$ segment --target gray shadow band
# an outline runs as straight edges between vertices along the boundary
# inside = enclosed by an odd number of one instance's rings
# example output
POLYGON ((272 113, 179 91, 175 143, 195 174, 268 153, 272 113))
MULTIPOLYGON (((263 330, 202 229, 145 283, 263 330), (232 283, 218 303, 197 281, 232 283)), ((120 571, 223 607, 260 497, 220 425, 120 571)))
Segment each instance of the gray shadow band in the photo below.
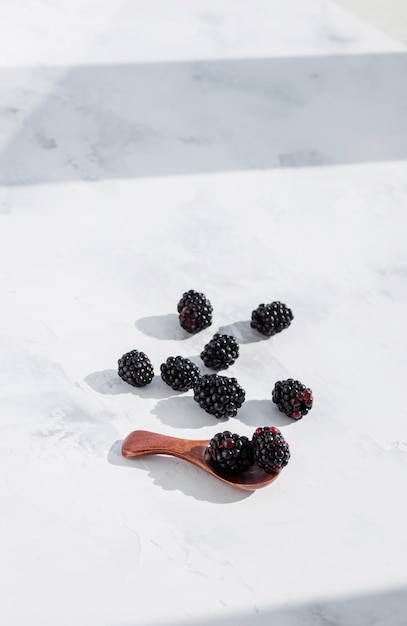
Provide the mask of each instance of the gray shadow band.
POLYGON ((244 170, 307 167, 341 164, 405 160, 407 155, 407 53, 349 55, 128 64, 61 68, 0 68, 0 129, 16 128, 0 155, 0 185, 52 183, 74 180, 94 180, 192 174, 244 170))

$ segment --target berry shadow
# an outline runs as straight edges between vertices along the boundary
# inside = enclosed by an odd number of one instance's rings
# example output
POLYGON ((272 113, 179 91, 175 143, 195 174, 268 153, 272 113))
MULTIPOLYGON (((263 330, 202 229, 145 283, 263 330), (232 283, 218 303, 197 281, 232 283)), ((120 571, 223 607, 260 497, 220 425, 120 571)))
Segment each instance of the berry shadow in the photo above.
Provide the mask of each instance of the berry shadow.
POLYGON ((244 500, 255 492, 241 491, 220 481, 185 461, 163 455, 153 455, 135 459, 126 459, 121 453, 122 441, 116 441, 111 447, 108 453, 107 460, 112 465, 135 469, 139 471, 147 471, 154 484, 167 491, 179 491, 200 501, 205 501, 217 504, 227 504, 244 500))
POLYGON ((158 417, 162 423, 177 428, 199 428, 212 425, 219 423, 223 424, 226 420, 216 418, 203 410, 199 406, 194 400, 192 396, 188 395, 180 396, 159 400, 154 408, 151 412, 158 417))
POLYGON ((257 331, 250 326, 250 319, 245 321, 238 321, 231 324, 219 327, 217 332, 220 334, 224 334, 234 336, 239 344, 247 344, 262 341, 269 339, 270 338, 266 336, 257 331))
POLYGON ((191 336, 187 332, 183 330, 179 323, 178 314, 169 314, 165 315, 144 317, 135 322, 135 326, 145 335, 161 340, 184 340, 191 336))
POLYGON ((200 371, 200 375, 213 374, 217 373, 215 374, 223 375, 224 372, 228 372, 225 370, 216 371, 213 369, 206 367, 199 353, 199 354, 194 355, 186 357, 191 361, 198 367, 200 371))
POLYGON ((245 424, 252 427, 256 428, 260 426, 286 426, 295 423, 295 421, 279 411, 273 402, 270 400, 262 399, 264 400, 246 400, 238 411, 236 418, 245 424))
POLYGON ((166 398, 180 392, 175 392, 167 385, 162 381, 161 376, 155 375, 151 383, 144 387, 133 387, 121 379, 118 375, 116 370, 108 369, 106 370, 93 372, 85 377, 85 382, 96 392, 108 395, 113 395, 130 394, 145 398, 150 398, 159 399, 166 398))
POLYGON ((184 357, 184 358, 188 358, 191 362, 197 366, 200 370, 205 369, 205 367, 201 358, 200 359, 200 354, 195 354, 197 355, 189 355, 184 357))

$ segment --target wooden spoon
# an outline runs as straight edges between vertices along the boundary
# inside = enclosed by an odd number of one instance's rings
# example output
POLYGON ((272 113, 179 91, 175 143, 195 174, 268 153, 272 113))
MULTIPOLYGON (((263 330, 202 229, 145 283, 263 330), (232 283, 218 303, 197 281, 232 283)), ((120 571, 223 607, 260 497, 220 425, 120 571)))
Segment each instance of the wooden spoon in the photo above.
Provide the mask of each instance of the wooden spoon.
POLYGON ((212 461, 207 450, 209 440, 192 440, 169 436, 148 431, 138 430, 129 434, 123 442, 122 447, 122 455, 127 458, 134 458, 148 455, 159 454, 170 455, 189 462, 225 483, 244 490, 252 491, 270 484, 278 477, 279 473, 270 474, 255 465, 245 472, 235 474, 224 471, 212 461))

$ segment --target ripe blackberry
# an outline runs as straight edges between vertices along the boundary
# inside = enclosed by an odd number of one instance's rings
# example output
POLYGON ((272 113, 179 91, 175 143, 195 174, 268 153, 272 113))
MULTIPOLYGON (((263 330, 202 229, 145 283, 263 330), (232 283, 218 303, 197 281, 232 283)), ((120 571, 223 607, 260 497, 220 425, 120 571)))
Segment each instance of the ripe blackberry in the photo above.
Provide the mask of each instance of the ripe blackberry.
POLYGON ((217 418, 223 418, 234 417, 245 400, 245 392, 235 378, 230 378, 214 374, 203 375, 198 381, 194 387, 194 400, 207 412, 214 415, 217 418))
POLYGON ((254 448, 254 459, 258 466, 265 470, 268 473, 276 473, 286 466, 290 458, 290 453, 288 444, 277 427, 258 427, 254 433, 252 439, 252 444, 254 448))
POLYGON ((295 419, 299 419, 306 415, 313 405, 313 400, 312 391, 299 381, 291 378, 283 381, 277 381, 272 392, 272 398, 274 403, 276 403, 280 411, 295 419))
POLYGON ((182 328, 190 333, 197 333, 210 326, 212 322, 212 316, 213 308, 210 302, 205 295, 194 290, 190 290, 184 293, 181 299, 178 303, 177 308, 179 315, 179 321, 182 328))
POLYGON ((154 376, 153 366, 145 353, 137 350, 132 350, 121 357, 118 361, 118 374, 124 381, 135 387, 141 387, 145 386, 151 382, 154 376))
POLYGON ((245 436, 240 436, 237 434, 232 434, 229 430, 222 433, 217 433, 210 441, 208 447, 209 454, 212 460, 226 471, 235 473, 247 471, 254 463, 254 457, 253 448, 249 439, 245 436))
POLYGON ((251 327, 257 330, 264 335, 268 336, 272 336, 289 327, 293 318, 293 313, 287 306, 279 301, 276 301, 269 304, 261 304, 252 312, 251 319, 251 327))
POLYGON ((174 390, 177 391, 186 391, 192 388, 198 380, 200 375, 199 368, 188 359, 180 356, 168 357, 165 363, 162 363, 160 367, 161 375, 162 380, 174 390))
POLYGON ((200 356, 206 366, 215 370, 221 370, 226 369, 235 362, 239 355, 239 347, 236 339, 232 336, 217 333, 203 349, 200 356))

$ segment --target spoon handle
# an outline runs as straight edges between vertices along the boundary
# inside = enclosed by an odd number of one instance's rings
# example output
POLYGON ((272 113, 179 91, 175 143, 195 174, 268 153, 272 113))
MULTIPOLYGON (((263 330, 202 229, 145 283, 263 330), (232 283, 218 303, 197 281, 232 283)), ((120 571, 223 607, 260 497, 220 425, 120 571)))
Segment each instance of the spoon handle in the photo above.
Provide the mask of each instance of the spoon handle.
POLYGON ((208 442, 199 442, 142 430, 137 430, 129 434, 123 442, 122 447, 122 455, 128 458, 132 458, 154 454, 165 454, 174 456, 183 459, 190 458, 191 454, 194 455, 194 448, 196 449, 199 444, 203 445, 208 442))

